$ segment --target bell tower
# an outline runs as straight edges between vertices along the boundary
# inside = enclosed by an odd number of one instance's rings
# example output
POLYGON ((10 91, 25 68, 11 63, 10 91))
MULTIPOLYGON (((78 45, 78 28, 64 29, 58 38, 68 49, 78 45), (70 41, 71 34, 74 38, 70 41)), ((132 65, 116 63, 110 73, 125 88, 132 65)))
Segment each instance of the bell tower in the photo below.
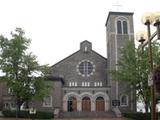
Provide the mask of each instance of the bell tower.
MULTIPOLYGON (((108 69, 114 69, 118 70, 118 66, 117 68, 116 65, 120 56, 120 51, 119 49, 123 47, 127 40, 134 40, 134 34, 133 17, 133 13, 125 12, 109 12, 105 26, 106 26, 106 34, 107 52, 107 65, 108 69)), ((125 87, 126 88, 125 84, 115 81, 108 75, 108 81, 111 87, 110 96, 112 100, 120 100, 120 108, 124 106, 121 103, 121 97, 124 97, 121 95, 126 95, 127 104, 125 106, 125 110, 134 111, 134 104, 130 101, 132 101, 133 94, 132 92, 126 93, 125 87)), ((113 107, 112 105, 111 108, 113 107)))

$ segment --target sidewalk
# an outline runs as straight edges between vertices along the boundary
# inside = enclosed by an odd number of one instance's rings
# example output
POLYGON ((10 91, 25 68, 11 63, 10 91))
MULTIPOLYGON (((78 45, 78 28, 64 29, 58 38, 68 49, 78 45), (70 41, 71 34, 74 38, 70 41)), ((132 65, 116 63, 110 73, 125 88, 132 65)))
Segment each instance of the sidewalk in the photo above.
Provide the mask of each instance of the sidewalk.
POLYGON ((128 120, 130 119, 122 118, 81 118, 77 119, 75 118, 71 118, 69 119, 53 119, 56 120, 128 120))
MULTIPOLYGON (((65 119, 50 119, 53 120, 128 120, 130 119, 122 118, 68 118, 70 119, 67 118, 65 119)), ((30 120, 32 119, 27 119, 17 118, 19 119, 13 118, 0 118, 0 120, 30 120)), ((34 119, 37 120, 39 119, 34 119)), ((41 120, 42 120, 42 119, 41 118, 41 120)), ((44 120, 44 119, 43 118, 43 120, 44 120)))

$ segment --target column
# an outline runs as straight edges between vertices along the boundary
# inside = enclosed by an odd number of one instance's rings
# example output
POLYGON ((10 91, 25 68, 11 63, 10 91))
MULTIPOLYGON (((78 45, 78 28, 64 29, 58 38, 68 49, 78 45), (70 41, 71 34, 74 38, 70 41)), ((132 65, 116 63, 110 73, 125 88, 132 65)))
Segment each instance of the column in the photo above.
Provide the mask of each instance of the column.
POLYGON ((67 101, 65 101, 67 100, 63 101, 63 111, 67 112, 68 111, 67 108, 67 101))
POLYGON ((105 111, 108 111, 109 109, 109 100, 105 100, 105 111))
POLYGON ((91 100, 91 111, 96 111, 95 100, 91 100))
POLYGON ((82 111, 82 101, 81 100, 77 100, 77 111, 82 111))

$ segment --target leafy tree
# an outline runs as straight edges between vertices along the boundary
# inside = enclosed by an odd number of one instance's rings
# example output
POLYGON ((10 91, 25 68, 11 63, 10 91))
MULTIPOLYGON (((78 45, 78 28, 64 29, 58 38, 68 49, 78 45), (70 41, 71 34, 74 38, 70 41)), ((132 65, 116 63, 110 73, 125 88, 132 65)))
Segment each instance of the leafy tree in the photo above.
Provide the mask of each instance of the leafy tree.
POLYGON ((15 97, 17 106, 18 106, 18 110, 20 110, 20 106, 24 103, 26 103, 27 107, 29 107, 28 104, 32 99, 42 99, 48 92, 50 87, 46 84, 45 80, 45 76, 48 72, 48 67, 49 66, 45 65, 40 66, 36 60, 36 56, 29 52, 27 52, 30 43, 30 39, 27 39, 24 35, 24 31, 20 28, 16 28, 14 34, 12 31, 11 34, 11 39, 5 38, 2 34, 0 37, 0 69, 5 74, 1 77, 4 82, 6 82, 7 86, 11 89, 12 93, 15 97))
MULTIPOLYGON (((133 86, 136 91, 137 91, 136 93, 138 100, 142 100, 145 105, 145 109, 147 113, 150 106, 150 88, 148 85, 148 76, 149 72, 148 67, 148 53, 147 46, 142 52, 140 49, 136 49, 133 42, 129 40, 124 47, 120 49, 120 52, 121 56, 119 57, 118 64, 115 65, 118 66, 118 70, 110 70, 109 72, 113 79, 119 81, 126 81, 129 85, 133 86)), ((160 63, 160 44, 154 42, 152 46, 153 46, 153 61, 155 65, 159 65, 160 63)))

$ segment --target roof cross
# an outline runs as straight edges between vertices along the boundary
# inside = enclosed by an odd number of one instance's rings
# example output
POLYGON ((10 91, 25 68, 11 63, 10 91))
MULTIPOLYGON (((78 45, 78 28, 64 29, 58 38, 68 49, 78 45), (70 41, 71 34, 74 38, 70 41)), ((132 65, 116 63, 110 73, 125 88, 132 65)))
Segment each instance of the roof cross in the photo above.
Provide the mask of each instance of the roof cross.
POLYGON ((112 5, 115 6, 117 11, 119 11, 119 8, 123 6, 119 3, 119 0, 116 1, 116 4, 112 5))

